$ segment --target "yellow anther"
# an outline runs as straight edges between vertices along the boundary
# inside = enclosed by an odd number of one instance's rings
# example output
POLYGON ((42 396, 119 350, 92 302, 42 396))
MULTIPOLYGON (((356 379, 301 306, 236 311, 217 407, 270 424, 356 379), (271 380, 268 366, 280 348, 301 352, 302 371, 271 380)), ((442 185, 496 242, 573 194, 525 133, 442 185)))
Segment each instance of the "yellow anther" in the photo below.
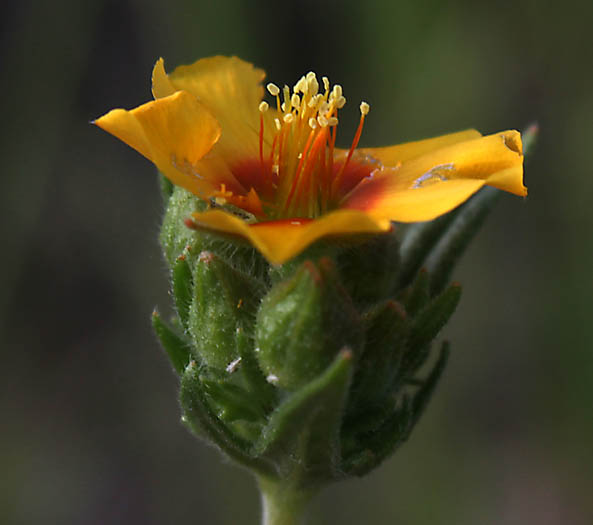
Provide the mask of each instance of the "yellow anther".
POLYGON ((367 103, 363 101, 360 105, 360 111, 362 115, 366 115, 369 113, 370 109, 370 105, 367 103))
POLYGON ((286 85, 284 85, 283 90, 283 95, 284 101, 286 108, 284 111, 290 111, 290 105, 289 107, 291 97, 290 90, 290 88, 286 85))
POLYGON ((334 100, 338 99, 342 96, 343 92, 342 86, 338 84, 335 84, 333 88, 332 93, 330 97, 334 100))
POLYGON ((324 85, 324 88, 326 92, 329 92, 330 85, 328 77, 324 76, 323 78, 322 76, 322 81, 324 85))
POLYGON ((276 174, 280 173, 279 172, 279 166, 278 164, 274 164, 272 167, 272 172, 276 174))
POLYGON ((327 116, 327 114, 330 110, 330 104, 326 103, 328 102, 323 101, 319 107, 318 111, 320 115, 327 116))
POLYGON ((268 83, 267 85, 267 89, 269 93, 273 96, 277 96, 279 94, 280 90, 278 86, 273 83, 268 83))
POLYGON ((274 120, 277 130, 280 131, 282 127, 282 125, 279 119, 277 118, 274 119, 274 120))
POLYGON ((338 118, 336 117, 330 117, 327 121, 329 126, 336 126, 338 123, 338 118))
POLYGON ((335 100, 334 104, 336 108, 341 109, 346 103, 346 99, 344 96, 340 96, 337 100, 335 100))
POLYGON ((316 76, 314 72, 309 72, 307 75, 307 79, 308 93, 310 96, 314 96, 318 93, 319 85, 316 76))
POLYGON ((269 105, 267 102, 263 101, 262 101, 259 106, 259 110, 261 113, 265 113, 269 109, 269 105))
POLYGON ((294 92, 297 93, 299 92, 306 93, 307 83, 305 76, 302 76, 299 80, 295 85, 293 89, 294 92))
POLYGON ((308 122, 309 126, 313 129, 316 129, 318 126, 317 120, 315 118, 311 117, 308 122))
POLYGON ((294 93, 291 98, 291 105, 295 108, 299 108, 300 106, 301 101, 299 95, 295 93, 294 93))
POLYGON ((327 118, 325 116, 321 115, 320 114, 317 118, 317 120, 318 124, 322 127, 327 127, 329 123, 327 118))
POLYGON ((285 114, 283 118, 284 122, 289 123, 293 122, 294 118, 294 114, 292 113, 287 113, 289 114, 285 114))
POLYGON ((315 107, 318 103, 322 96, 321 94, 315 94, 309 101, 307 105, 311 108, 315 107))
POLYGON ((286 104, 284 101, 281 105, 281 109, 284 113, 285 112, 287 111, 286 104))

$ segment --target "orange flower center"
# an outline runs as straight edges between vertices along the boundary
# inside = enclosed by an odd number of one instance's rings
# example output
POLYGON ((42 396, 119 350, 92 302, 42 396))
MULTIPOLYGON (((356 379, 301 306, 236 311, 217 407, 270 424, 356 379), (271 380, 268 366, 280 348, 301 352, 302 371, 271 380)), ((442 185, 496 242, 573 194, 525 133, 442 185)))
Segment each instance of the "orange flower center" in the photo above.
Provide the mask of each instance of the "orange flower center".
POLYGON ((341 199, 376 167, 371 163, 352 158, 361 136, 365 118, 370 109, 366 101, 360 104, 360 121, 349 151, 335 149, 338 112, 347 102, 338 83, 331 88, 327 77, 322 78, 323 88, 321 92, 315 73, 310 72, 296 83, 292 91, 286 85, 282 90, 272 82, 267 85, 267 89, 276 102, 276 108, 272 110, 266 101, 260 102, 259 147, 259 158, 243 160, 232 167, 233 174, 243 187, 257 195, 246 195, 234 200, 223 187, 215 196, 219 199, 230 202, 265 219, 312 218, 338 207, 341 199), (248 206, 255 201, 260 201, 256 206, 248 206))

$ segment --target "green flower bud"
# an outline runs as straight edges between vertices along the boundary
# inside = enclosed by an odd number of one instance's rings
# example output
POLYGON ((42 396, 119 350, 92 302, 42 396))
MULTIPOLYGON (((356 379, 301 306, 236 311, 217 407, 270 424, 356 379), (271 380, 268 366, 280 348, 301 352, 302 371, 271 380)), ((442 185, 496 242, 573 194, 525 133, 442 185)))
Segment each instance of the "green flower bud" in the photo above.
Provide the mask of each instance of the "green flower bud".
POLYGON ((257 359, 269 382, 288 390, 295 390, 321 373, 330 364, 341 349, 348 346, 357 356, 363 343, 363 332, 359 316, 339 281, 333 262, 324 257, 317 265, 311 261, 304 262, 290 278, 277 284, 264 299, 258 313, 255 334, 257 359))
POLYGON ((248 330, 254 317, 259 296, 256 284, 249 281, 247 277, 235 270, 212 252, 202 251, 196 259, 193 275, 194 284, 192 302, 189 309, 188 327, 198 357, 205 364, 215 369, 224 370, 233 362, 240 358, 240 348, 244 335, 244 330, 248 330))

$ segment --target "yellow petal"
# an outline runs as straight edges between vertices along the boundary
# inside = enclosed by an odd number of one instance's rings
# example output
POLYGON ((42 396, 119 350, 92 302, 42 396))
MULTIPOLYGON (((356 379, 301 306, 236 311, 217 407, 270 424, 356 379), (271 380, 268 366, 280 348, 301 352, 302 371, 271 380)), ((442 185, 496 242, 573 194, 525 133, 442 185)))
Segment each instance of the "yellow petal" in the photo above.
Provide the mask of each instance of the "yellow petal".
MULTIPOLYGON (((216 117, 220 120, 228 116, 228 121, 240 121, 254 123, 259 122, 259 113, 258 106, 263 96, 263 88, 261 84, 265 76, 265 72, 236 57, 215 56, 208 58, 201 59, 190 65, 177 67, 167 78, 162 58, 157 62, 153 71, 153 93, 156 98, 171 95, 171 89, 188 91, 194 95, 211 110, 216 117)), ((222 123, 224 128, 226 133, 226 126, 222 123)))
POLYGON ((220 181, 207 181, 196 170, 196 164, 212 147, 219 138, 221 130, 217 121, 208 110, 189 93, 181 91, 169 96, 140 106, 130 111, 122 109, 115 109, 98 119, 94 123, 135 149, 155 164, 172 182, 200 195, 218 185, 220 181))
POLYGON ((247 240, 265 256, 272 264, 281 264, 297 255, 310 245, 321 238, 336 235, 346 235, 376 233, 388 231, 391 227, 389 221, 378 221, 373 219, 366 214, 356 210, 338 210, 315 220, 302 220, 298 219, 279 221, 262 222, 254 224, 248 224, 235 216, 219 210, 214 210, 201 213, 193 213, 193 221, 197 228, 241 237, 247 240))
POLYGON ((152 92, 155 99, 166 97, 171 95, 177 91, 177 90, 170 80, 164 69, 164 60, 161 56, 156 62, 152 74, 152 92))
POLYGON ((435 184, 422 188, 397 191, 387 195, 368 209, 368 213, 379 220, 386 218, 398 222, 416 222, 432 220, 439 216, 452 210, 465 201, 485 185, 485 181, 477 179, 456 179, 435 184))
POLYGON ((481 133, 473 129, 464 130, 464 131, 443 135, 438 137, 395 145, 386 147, 372 148, 362 148, 356 151, 360 154, 371 157, 380 161, 383 165, 387 167, 396 165, 400 162, 405 162, 435 150, 461 142, 463 142, 481 137, 481 133))
POLYGON ((496 134, 444 147, 404 163, 399 167, 376 172, 374 178, 364 180, 344 200, 341 207, 366 211, 376 218, 407 222, 430 220, 452 209, 464 201, 485 184, 523 196, 528 192, 522 183, 523 163, 520 135, 515 130, 496 134))

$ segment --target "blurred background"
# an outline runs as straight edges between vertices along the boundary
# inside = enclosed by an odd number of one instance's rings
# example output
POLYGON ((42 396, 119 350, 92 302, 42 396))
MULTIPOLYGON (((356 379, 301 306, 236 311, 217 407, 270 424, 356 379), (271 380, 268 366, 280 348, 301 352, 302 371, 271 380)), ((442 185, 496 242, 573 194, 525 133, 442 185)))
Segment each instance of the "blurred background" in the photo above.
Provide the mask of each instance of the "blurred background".
POLYGON ((361 98, 372 104, 361 145, 385 145, 475 127, 486 133, 540 123, 541 139, 526 168, 527 200, 505 195, 455 273, 464 286, 464 298, 445 335, 453 341, 453 355, 438 392, 410 442, 369 477, 331 486, 314 503, 311 524, 492 524, 585 525, 593 523, 593 344, 591 332, 593 193, 592 152, 593 134, 593 3, 582 1, 547 2, 403 1, 292 1, 91 0, 4 1, 0 21, 2 190, 0 200, 3 255, 0 260, 0 466, 0 515, 3 524, 256 524, 260 502, 250 475, 221 460, 216 451, 196 441, 179 422, 176 380, 151 331, 150 315, 154 306, 168 309, 167 276, 157 239, 162 210, 154 167, 130 148, 88 123, 114 107, 132 108, 150 99, 150 71, 157 57, 164 56, 168 69, 212 54, 236 54, 266 69, 270 80, 291 84, 310 69, 343 85, 348 101, 340 131, 345 144, 353 134, 361 98))

